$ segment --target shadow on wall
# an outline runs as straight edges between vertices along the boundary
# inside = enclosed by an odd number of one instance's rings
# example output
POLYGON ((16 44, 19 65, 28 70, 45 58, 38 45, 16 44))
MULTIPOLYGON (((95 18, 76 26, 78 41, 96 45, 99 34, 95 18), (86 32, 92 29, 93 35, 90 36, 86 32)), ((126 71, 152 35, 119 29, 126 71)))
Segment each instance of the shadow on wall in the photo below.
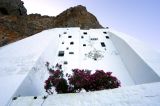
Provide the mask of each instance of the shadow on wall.
POLYGON ((156 82, 160 81, 160 78, 148 64, 133 50, 123 39, 113 33, 110 32, 111 39, 117 50, 119 51, 120 55, 120 56, 128 71, 130 75, 135 83, 136 84, 140 84, 156 82))

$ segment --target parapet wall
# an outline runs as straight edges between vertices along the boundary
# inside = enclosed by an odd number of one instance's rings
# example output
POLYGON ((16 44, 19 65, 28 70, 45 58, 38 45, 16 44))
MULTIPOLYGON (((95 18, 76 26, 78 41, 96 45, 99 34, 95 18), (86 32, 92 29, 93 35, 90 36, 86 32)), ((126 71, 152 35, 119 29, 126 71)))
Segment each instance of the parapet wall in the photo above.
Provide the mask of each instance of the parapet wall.
MULTIPOLYGON (((160 76, 153 70, 151 65, 146 61, 143 60, 143 57, 140 57, 140 56, 137 51, 132 45, 139 45, 139 42, 132 38, 121 33, 116 32, 114 31, 110 31, 110 36, 113 43, 119 52, 120 55, 122 60, 129 72, 132 78, 135 83, 136 84, 140 84, 147 83, 156 82, 160 81, 160 76)), ((145 48, 141 48, 141 46, 140 45, 138 49, 140 49, 144 52, 145 48)), ((149 56, 152 57, 154 58, 154 56, 149 56)), ((146 50, 146 54, 148 53, 146 50)))

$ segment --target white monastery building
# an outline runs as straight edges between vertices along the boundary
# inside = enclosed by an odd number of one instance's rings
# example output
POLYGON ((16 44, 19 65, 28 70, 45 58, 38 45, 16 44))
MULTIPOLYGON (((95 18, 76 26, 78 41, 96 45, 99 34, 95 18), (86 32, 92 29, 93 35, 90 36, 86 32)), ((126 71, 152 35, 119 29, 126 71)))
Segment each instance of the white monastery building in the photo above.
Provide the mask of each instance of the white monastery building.
POLYGON ((160 53, 147 46, 140 41, 132 37, 117 31, 110 29, 106 28, 102 29, 93 29, 83 30, 79 28, 53 28, 55 29, 46 30, 40 33, 36 34, 32 36, 0 48, 0 106, 160 106, 160 53), (44 96, 47 95, 44 88, 44 81, 49 77, 48 71, 45 65, 47 61, 54 65, 54 64, 59 63, 63 65, 64 73, 72 73, 72 69, 76 68, 83 69, 87 69, 94 70, 101 69, 107 72, 107 71, 114 72, 111 74, 115 76, 121 81, 121 87, 115 89, 98 91, 90 92, 72 93, 66 94, 57 94, 49 95, 44 100, 44 96))

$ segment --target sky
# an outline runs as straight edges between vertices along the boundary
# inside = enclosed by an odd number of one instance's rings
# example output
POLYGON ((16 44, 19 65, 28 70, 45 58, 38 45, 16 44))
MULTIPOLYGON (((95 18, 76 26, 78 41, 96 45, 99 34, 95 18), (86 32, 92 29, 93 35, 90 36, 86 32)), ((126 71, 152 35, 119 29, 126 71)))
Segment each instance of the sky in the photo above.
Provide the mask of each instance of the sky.
POLYGON ((82 5, 86 6, 87 10, 96 16, 101 25, 105 27, 110 27, 118 31, 125 33, 138 39, 142 41, 147 45, 151 47, 160 51, 160 0, 21 0, 24 1, 24 4, 27 9, 27 13, 29 14, 34 13, 38 13, 44 15, 55 16, 67 9, 67 8, 72 7, 78 5, 82 5))

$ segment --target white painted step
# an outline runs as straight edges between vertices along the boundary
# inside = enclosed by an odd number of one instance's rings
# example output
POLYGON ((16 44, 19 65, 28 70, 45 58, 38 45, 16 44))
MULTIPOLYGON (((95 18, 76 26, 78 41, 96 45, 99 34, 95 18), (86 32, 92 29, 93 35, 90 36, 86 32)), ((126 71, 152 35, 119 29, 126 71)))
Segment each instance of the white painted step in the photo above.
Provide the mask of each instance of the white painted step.
POLYGON ((107 90, 93 92, 83 93, 62 94, 57 94, 49 96, 44 100, 42 95, 36 98, 35 100, 33 96, 27 97, 19 97, 11 102, 10 106, 160 106, 160 82, 156 83, 146 84, 133 86, 118 88, 119 89, 107 90))

